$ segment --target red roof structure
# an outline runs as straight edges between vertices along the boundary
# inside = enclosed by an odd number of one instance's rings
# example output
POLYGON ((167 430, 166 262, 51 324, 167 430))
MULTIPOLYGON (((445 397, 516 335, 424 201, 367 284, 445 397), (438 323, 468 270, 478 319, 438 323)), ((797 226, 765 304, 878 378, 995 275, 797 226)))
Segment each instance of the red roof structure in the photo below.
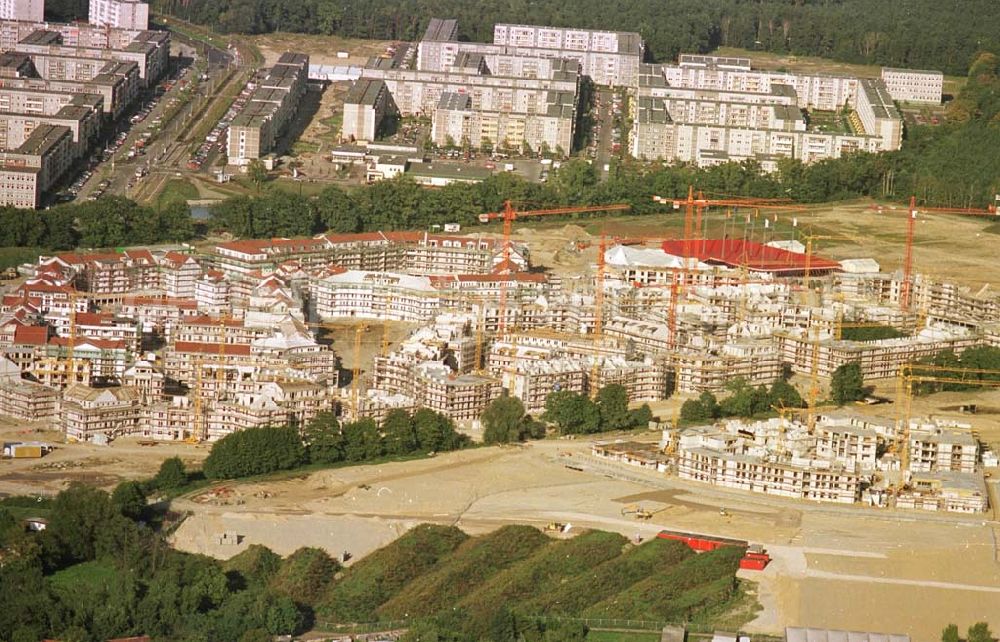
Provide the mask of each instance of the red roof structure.
MULTIPOLYGON (((696 239, 688 242, 690 257, 705 263, 735 267, 745 266, 750 271, 771 273, 788 276, 804 273, 806 265, 806 255, 754 242, 735 239, 696 239)), ((813 254, 810 261, 810 273, 816 275, 840 270, 841 266, 838 262, 823 258, 813 254)), ((680 240, 669 240, 662 243, 662 248, 666 253, 676 256, 684 256, 685 242, 680 240)))

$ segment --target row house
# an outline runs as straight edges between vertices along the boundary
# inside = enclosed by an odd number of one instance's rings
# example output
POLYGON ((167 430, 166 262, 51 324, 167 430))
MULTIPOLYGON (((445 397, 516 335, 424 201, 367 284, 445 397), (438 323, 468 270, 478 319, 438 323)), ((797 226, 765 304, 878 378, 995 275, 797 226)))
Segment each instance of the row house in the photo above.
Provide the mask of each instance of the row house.
POLYGON ((733 489, 806 500, 847 504, 854 503, 860 497, 860 477, 856 474, 835 466, 825 467, 798 466, 765 458, 701 447, 688 449, 681 447, 678 457, 678 476, 682 479, 733 489))
POLYGON ((160 295, 142 296, 125 296, 119 307, 119 314, 124 317, 135 319, 139 324, 144 334, 158 334, 170 340, 171 328, 177 323, 183 320, 202 315, 195 300, 173 298, 160 295))
POLYGON ((76 337, 85 337, 93 339, 101 339, 124 342, 132 352, 136 353, 140 350, 141 332, 139 324, 133 319, 117 316, 111 313, 96 313, 86 312, 68 316, 50 314, 45 316, 46 323, 53 327, 57 336, 65 338, 70 337, 72 325, 76 337))
MULTIPOLYGON (((230 276, 245 276, 256 272, 265 276, 277 270, 280 265, 288 261, 296 261, 303 269, 334 264, 349 270, 370 271, 396 271, 417 274, 481 273, 490 271, 503 260, 503 242, 489 237, 436 235, 422 232, 400 231, 396 232, 371 232, 352 234, 330 234, 314 238, 254 240, 241 240, 218 244, 214 249, 212 261, 218 269, 230 276)), ((512 246, 509 253, 511 261, 524 270, 528 264, 528 252, 524 246, 512 246)))
POLYGON ((197 282, 202 273, 202 267, 193 256, 174 251, 164 253, 159 263, 161 275, 162 288, 167 297, 187 299, 195 298, 197 282))
POLYGON ((133 388, 120 386, 103 388, 96 388, 79 385, 71 385, 64 391, 60 412, 60 423, 67 440, 87 442, 97 439, 111 441, 116 437, 137 433, 141 410, 139 392, 133 388))

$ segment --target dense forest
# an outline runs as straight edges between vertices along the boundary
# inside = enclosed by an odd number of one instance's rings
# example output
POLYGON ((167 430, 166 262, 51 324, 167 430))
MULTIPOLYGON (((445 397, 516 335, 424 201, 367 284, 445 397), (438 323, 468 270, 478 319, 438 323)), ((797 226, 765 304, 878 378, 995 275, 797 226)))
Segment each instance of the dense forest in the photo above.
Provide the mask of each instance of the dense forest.
MULTIPOLYGON (((782 53, 821 56, 854 63, 937 69, 953 74, 964 74, 977 50, 1000 46, 1000 4, 992 0, 966 0, 946 4, 935 0, 762 0, 668 0, 660 3, 647 0, 573 0, 507 0, 500 2, 460 0, 302 0, 295 2, 276 0, 153 0, 153 9, 227 32, 251 34, 282 31, 380 39, 417 40, 431 17, 458 18, 461 39, 491 42, 494 23, 523 23, 639 32, 647 43, 651 60, 674 60, 679 52, 708 52, 722 45, 782 53)), ((78 0, 56 0, 59 11, 71 14, 78 0)))

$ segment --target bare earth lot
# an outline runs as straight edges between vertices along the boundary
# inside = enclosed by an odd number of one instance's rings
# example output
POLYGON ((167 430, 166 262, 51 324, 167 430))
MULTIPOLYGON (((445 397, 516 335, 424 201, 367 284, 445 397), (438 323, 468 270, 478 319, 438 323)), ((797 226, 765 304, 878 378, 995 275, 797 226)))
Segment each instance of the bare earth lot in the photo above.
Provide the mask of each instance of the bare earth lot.
POLYGON ((994 522, 983 519, 810 505, 715 490, 642 473, 603 466, 589 457, 589 442, 553 440, 522 447, 481 449, 441 455, 428 460, 318 472, 305 477, 269 483, 234 485, 226 504, 202 503, 199 497, 177 501, 177 508, 194 512, 174 536, 177 547, 227 558, 252 543, 262 543, 284 554, 304 545, 322 546, 335 555, 347 550, 357 559, 416 524, 426 522, 453 524, 477 534, 510 522, 543 525, 551 521, 571 522, 575 527, 595 527, 649 538, 663 527, 741 537, 766 544, 776 561, 763 573, 741 571, 745 578, 757 582, 763 610, 749 630, 779 633, 785 624, 906 631, 918 641, 934 641, 948 620, 963 626, 1000 612, 1000 569, 996 561, 994 522), (649 523, 621 515, 623 505, 637 502, 657 513, 649 523), (239 546, 218 545, 217 537, 227 529, 245 537, 239 546), (586 468, 586 473, 566 468, 566 464, 586 468), (725 507, 730 517, 720 517, 719 507, 725 507), (622 472, 630 479, 614 478, 622 472))

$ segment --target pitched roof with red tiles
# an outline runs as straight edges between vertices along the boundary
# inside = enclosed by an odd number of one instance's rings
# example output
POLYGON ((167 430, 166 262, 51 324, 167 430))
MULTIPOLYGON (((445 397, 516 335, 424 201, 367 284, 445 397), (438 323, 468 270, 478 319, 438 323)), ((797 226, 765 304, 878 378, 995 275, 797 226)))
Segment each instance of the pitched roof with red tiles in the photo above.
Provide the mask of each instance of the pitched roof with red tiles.
POLYGON ((45 326, 20 326, 15 329, 14 340, 14 344, 27 345, 47 345, 49 334, 49 328, 45 326))
MULTIPOLYGON (((81 336, 76 336, 73 342, 75 348, 81 348, 88 345, 101 350, 122 350, 126 348, 126 342, 121 340, 114 340, 81 336)), ((66 337, 52 336, 48 341, 49 345, 69 347, 70 338, 66 337)))
MULTIPOLYGON (((173 352, 182 353, 194 353, 220 355, 220 347, 219 343, 190 342, 181 342, 179 341, 174 344, 173 352)), ((251 346, 247 344, 225 344, 221 354, 242 356, 249 355, 251 351, 251 346)))

